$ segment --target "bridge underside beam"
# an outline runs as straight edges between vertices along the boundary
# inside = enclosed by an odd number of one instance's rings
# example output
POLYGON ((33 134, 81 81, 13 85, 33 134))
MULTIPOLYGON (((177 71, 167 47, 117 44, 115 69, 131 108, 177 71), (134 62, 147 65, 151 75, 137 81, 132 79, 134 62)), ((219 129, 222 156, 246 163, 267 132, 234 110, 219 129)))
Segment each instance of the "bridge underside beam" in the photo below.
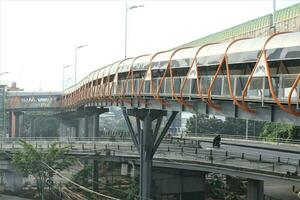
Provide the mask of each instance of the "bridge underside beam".
POLYGON ((135 145, 139 152, 140 156, 140 177, 139 196, 143 199, 151 199, 151 192, 152 170, 152 162, 154 154, 174 119, 176 117, 177 111, 172 111, 170 116, 168 117, 167 122, 161 132, 159 132, 163 117, 167 117, 168 112, 163 110, 145 109, 136 109, 138 108, 131 109, 127 109, 123 108, 123 114, 131 135, 133 139, 135 145), (137 131, 135 132, 131 122, 129 116, 135 117, 136 121, 137 131), (156 127, 153 131, 152 127, 156 127), (142 128, 141 125, 141 120, 142 122, 142 128))
POLYGON ((106 112, 110 112, 108 108, 93 106, 87 106, 85 107, 83 106, 79 108, 68 112, 60 113, 59 115, 62 119, 64 121, 75 121, 77 122, 73 125, 70 126, 75 128, 75 133, 76 137, 99 137, 99 115, 100 115, 106 112), (83 118, 83 121, 80 120, 83 118))
POLYGON ((295 125, 300 126, 300 117, 290 114, 282 110, 279 106, 274 103, 270 102, 264 102, 264 103, 257 101, 248 103, 249 107, 257 111, 254 113, 250 113, 243 110, 234 105, 231 100, 217 99, 213 99, 213 103, 220 106, 220 111, 208 106, 208 105, 200 99, 186 99, 190 106, 185 106, 181 104, 174 100, 165 98, 166 105, 158 103, 157 100, 147 97, 143 98, 143 102, 136 98, 123 98, 123 101, 105 102, 106 101, 95 102, 91 102, 90 105, 97 106, 119 106, 131 108, 136 107, 147 109, 162 110, 184 111, 188 111, 194 113, 201 113, 205 114, 236 118, 254 120, 259 121, 274 122, 291 124, 295 125))

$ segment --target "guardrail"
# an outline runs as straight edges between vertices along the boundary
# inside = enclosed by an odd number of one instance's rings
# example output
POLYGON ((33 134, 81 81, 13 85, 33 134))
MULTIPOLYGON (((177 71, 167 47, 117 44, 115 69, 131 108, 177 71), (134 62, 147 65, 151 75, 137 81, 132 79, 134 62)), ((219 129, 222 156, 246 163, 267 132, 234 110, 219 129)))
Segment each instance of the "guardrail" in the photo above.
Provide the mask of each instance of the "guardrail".
MULTIPOLYGON (((252 141, 271 142, 279 143, 294 144, 299 144, 300 146, 300 140, 289 139, 275 138, 270 138, 255 136, 250 136, 246 137, 245 135, 240 135, 224 134, 220 134, 221 138, 232 139, 239 139, 252 141)), ((174 138, 185 139, 189 139, 194 138, 194 139, 198 138, 201 139, 201 137, 214 137, 219 134, 196 133, 190 133, 187 135, 183 136, 177 135, 179 136, 173 136, 174 138)))
MULTIPOLYGON (((291 177, 300 181, 299 171, 300 167, 300 159, 296 159, 285 157, 271 156, 271 155, 255 153, 241 152, 228 151, 217 149, 202 149, 196 144, 188 146, 181 146, 174 144, 163 143, 158 149, 158 150, 154 157, 156 159, 162 159, 167 162, 177 163, 181 166, 183 163, 208 164, 231 168, 237 168, 240 170, 254 170, 261 173, 272 173, 278 176, 291 177)), ((138 159, 139 155, 133 143, 123 142, 124 143, 108 141, 82 141, 59 142, 46 140, 48 141, 35 141, 29 142, 37 148, 47 151, 52 143, 57 143, 58 148, 70 147, 70 154, 75 155, 96 155, 125 156, 134 156, 138 159)), ((5 143, 7 144, 0 143, 0 150, 4 152, 12 151, 13 152, 22 149, 21 145, 15 142, 5 143)))

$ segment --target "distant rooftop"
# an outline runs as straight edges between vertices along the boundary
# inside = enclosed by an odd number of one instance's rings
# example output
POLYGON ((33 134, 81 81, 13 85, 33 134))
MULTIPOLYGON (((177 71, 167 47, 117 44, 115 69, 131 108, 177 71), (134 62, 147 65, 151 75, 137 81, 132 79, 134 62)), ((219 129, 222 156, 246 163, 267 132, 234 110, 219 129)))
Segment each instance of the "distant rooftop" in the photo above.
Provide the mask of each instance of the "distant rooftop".
MULTIPOLYGON (((272 29, 272 25, 273 15, 269 14, 249 21, 238 25, 228 29, 215 33, 187 43, 175 48, 175 49, 185 47, 194 47, 203 45, 209 43, 213 43, 220 42, 229 41, 240 38, 249 37, 260 37, 269 35, 273 32, 272 29)), ((275 13, 275 29, 277 32, 294 31, 300 31, 300 3, 299 3, 292 6, 279 10, 275 13)))

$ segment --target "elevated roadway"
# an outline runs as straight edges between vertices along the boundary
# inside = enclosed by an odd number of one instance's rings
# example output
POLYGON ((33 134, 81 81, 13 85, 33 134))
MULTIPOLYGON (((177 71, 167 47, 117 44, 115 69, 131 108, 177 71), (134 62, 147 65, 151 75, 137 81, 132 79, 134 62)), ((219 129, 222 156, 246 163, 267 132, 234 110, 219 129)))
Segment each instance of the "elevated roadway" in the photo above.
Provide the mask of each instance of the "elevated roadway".
MULTIPOLYGON (((300 145, 296 148, 294 153, 283 152, 276 147, 272 150, 273 145, 268 145, 270 150, 259 149, 252 145, 248 147, 244 146, 242 147, 223 144, 220 149, 211 148, 211 143, 205 142, 198 143, 189 141, 184 144, 181 142, 165 140, 158 149, 154 159, 154 166, 178 169, 184 169, 194 171, 203 171, 241 177, 251 179, 267 181, 275 181, 278 183, 283 183, 300 186, 300 145)), ((92 159, 103 159, 109 161, 127 162, 132 159, 139 166, 139 155, 133 143, 129 140, 122 140, 110 141, 103 138, 98 138, 93 141, 81 140, 76 140, 73 138, 69 139, 45 140, 44 141, 36 140, 27 141, 38 148, 42 148, 46 151, 52 143, 56 143, 58 147, 62 147, 70 146, 71 150, 69 154, 80 157, 89 157, 92 159)), ((20 150, 21 146, 15 141, 0 142, 0 151, 3 153, 12 153, 15 151, 20 150)))

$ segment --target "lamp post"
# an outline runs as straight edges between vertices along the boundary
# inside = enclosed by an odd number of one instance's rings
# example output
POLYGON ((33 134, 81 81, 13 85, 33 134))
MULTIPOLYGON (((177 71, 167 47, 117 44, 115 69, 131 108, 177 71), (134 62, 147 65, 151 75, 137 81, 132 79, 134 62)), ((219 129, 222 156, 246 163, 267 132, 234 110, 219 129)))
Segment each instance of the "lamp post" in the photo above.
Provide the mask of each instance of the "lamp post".
POLYGON ((77 82, 77 50, 84 47, 89 46, 87 45, 78 45, 80 46, 76 45, 75 46, 75 61, 74 65, 75 77, 75 85, 77 82))
POLYGON ((64 91, 65 87, 65 70, 70 67, 72 66, 70 65, 66 65, 64 66, 63 67, 63 71, 62 84, 62 91, 64 91))
POLYGON ((126 0, 125 13, 125 56, 124 56, 126 60, 127 56, 127 21, 128 11, 134 9, 144 7, 144 5, 135 5, 128 7, 128 3, 127 0, 126 0))

